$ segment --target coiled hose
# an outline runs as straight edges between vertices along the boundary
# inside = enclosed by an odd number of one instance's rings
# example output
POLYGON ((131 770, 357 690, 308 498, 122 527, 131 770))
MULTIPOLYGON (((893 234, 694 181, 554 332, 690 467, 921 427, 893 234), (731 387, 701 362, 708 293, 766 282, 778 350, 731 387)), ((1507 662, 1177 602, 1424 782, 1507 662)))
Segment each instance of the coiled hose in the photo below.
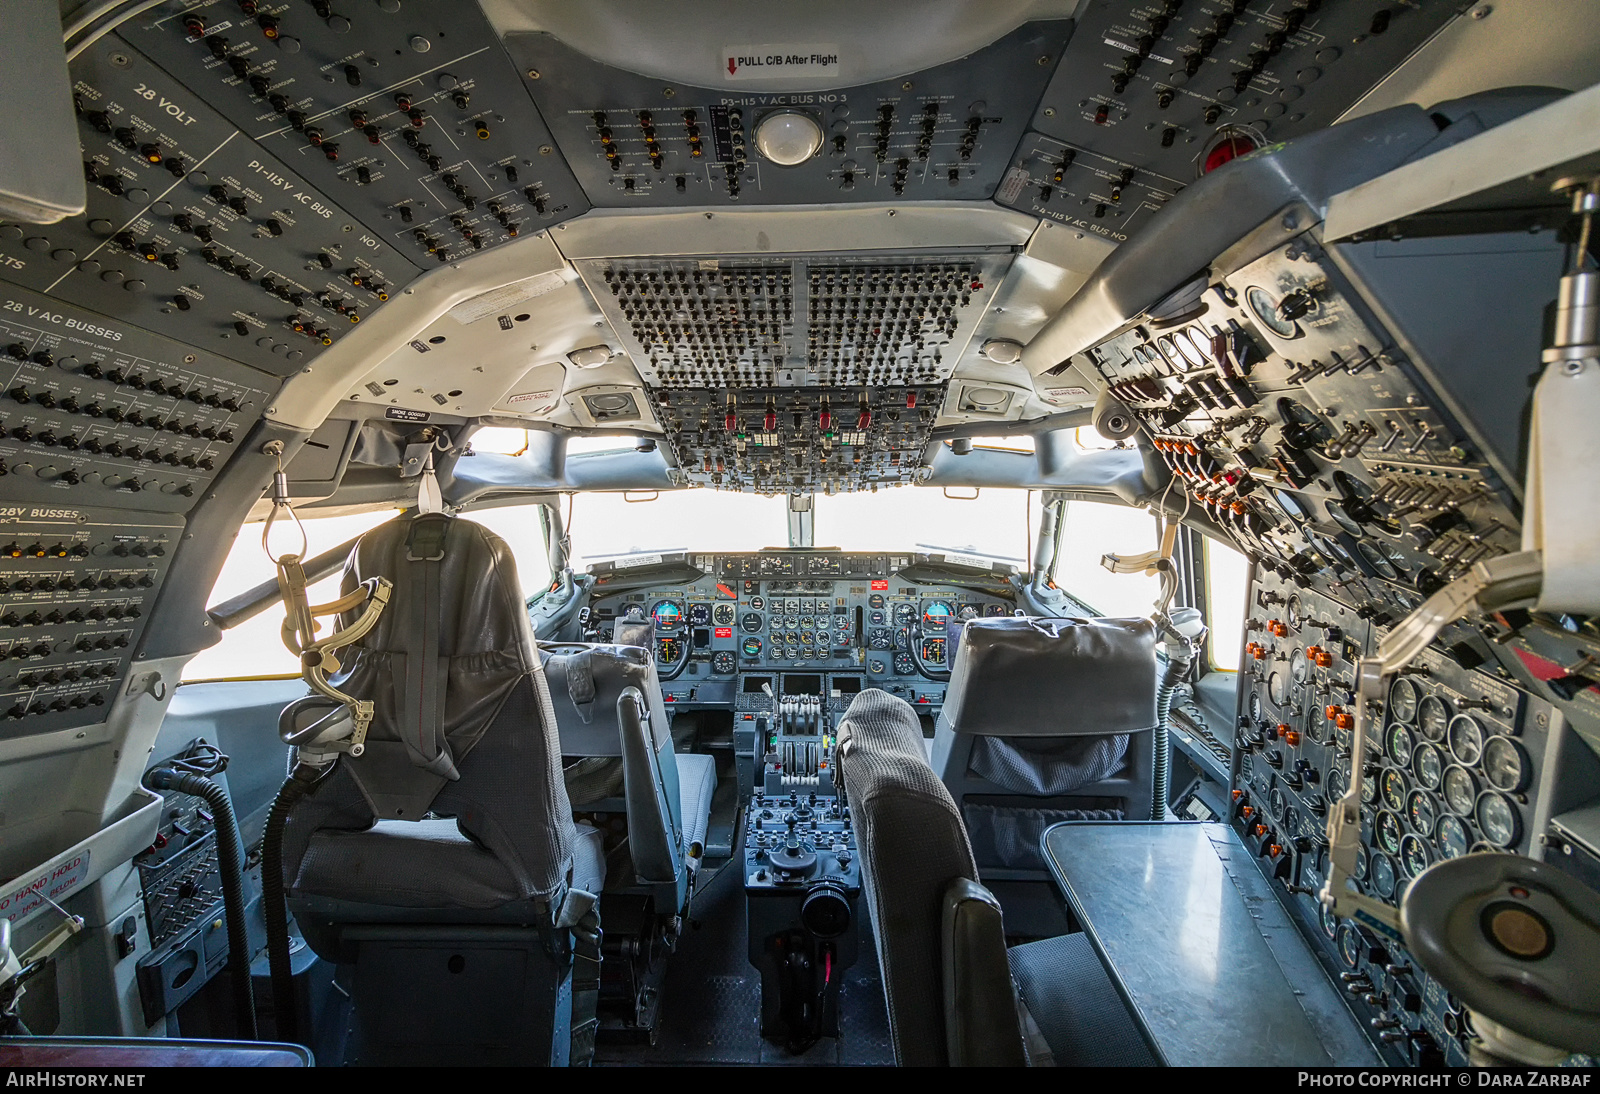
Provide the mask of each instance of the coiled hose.
POLYGON ((1151 820, 1166 820, 1170 775, 1169 717, 1173 698, 1178 685, 1188 673, 1192 663, 1192 657, 1189 646, 1170 643, 1166 646, 1168 657, 1157 691, 1157 720, 1153 744, 1153 781, 1151 811, 1151 820))
POLYGON ((298 1025, 288 931, 288 916, 283 878, 283 835, 288 815, 293 806, 307 794, 322 771, 308 764, 297 764, 276 795, 267 818, 262 847, 263 908, 266 926, 271 988, 277 1039, 287 1042, 298 1042, 298 1025))
POLYGON ((243 848, 236 817, 228 794, 218 783, 197 774, 162 767, 150 770, 145 777, 145 785, 156 791, 171 790, 199 797, 206 801, 213 811, 229 950, 229 969, 236 1019, 242 1039, 258 1040, 250 964, 250 953, 243 883, 243 848))

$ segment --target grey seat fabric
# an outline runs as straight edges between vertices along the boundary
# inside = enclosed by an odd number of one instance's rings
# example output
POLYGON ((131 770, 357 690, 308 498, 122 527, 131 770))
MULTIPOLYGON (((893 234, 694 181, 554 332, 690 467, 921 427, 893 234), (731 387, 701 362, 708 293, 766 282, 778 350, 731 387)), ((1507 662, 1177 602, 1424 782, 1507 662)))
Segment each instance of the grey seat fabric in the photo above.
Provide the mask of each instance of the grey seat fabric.
MULTIPOLYGON (((568 886, 575 833, 561 773, 553 715, 510 550, 502 540, 473 522, 441 516, 397 519, 366 534, 354 549, 342 583, 347 591, 369 576, 384 575, 396 584, 379 625, 344 652, 344 668, 333 680, 342 691, 374 700, 375 714, 361 758, 343 757, 290 814, 285 831, 285 879, 292 897, 310 839, 317 831, 368 832, 378 820, 420 821, 428 814, 453 817, 461 834, 491 854, 512 877, 517 899, 549 899, 568 886), (426 737, 427 712, 407 707, 406 676, 431 673, 438 685, 431 696, 438 730, 433 761, 417 755, 419 732, 426 737), (423 590, 436 599, 436 658, 429 664, 412 647, 421 624, 423 590), (408 557, 412 536, 426 532, 438 537, 442 558, 433 563, 408 557)), ((406 855, 388 853, 398 840, 432 841, 420 830, 405 836, 403 828, 373 835, 374 863, 398 873, 391 887, 405 892, 406 855)))
POLYGON ((703 845, 715 786, 715 760, 709 755, 678 754, 672 740, 670 712, 663 700, 654 658, 648 646, 567 643, 542 651, 570 788, 583 788, 574 807, 595 812, 625 812, 629 820, 626 850, 632 865, 632 877, 623 879, 622 888, 648 887, 657 895, 664 910, 680 911, 688 898, 692 851, 703 845))
MULTIPOLYGON (((298 893, 394 907, 435 909, 443 907, 487 909, 521 900, 515 880, 499 860, 463 835, 453 819, 435 819, 416 822, 380 821, 366 831, 321 830, 313 833, 292 887, 298 893)), ((572 887, 596 892, 604 879, 603 834, 589 825, 576 826, 572 887)))
POLYGON ((977 872, 962 820, 950 795, 928 764, 917 714, 907 702, 877 689, 867 689, 855 698, 840 722, 840 771, 857 833, 869 914, 873 923, 897 1063, 910 1066, 940 1066, 953 1062, 1024 1063, 1021 1032, 1014 1006, 993 1007, 993 977, 1006 977, 998 907, 977 882, 977 872), (957 1008, 966 1007, 957 1015, 946 1015, 947 993, 957 1008), (972 963, 973 956, 988 953, 990 967, 972 963))
POLYGON ((1157 1061, 1140 1033, 1128 1008, 1116 990, 1086 935, 1077 933, 1012 947, 1007 956, 1025 1006, 1049 1047, 1057 1066, 1090 1067, 1157 1067, 1157 1061))
POLYGON ((936 720, 931 762, 962 809, 978 862, 986 871, 1013 870, 1044 877, 1037 839, 1047 825, 1066 819, 1138 819, 1150 816, 1153 775, 1152 741, 1155 724, 1156 663, 1154 626, 1146 619, 988 618, 971 621, 961 629, 944 706, 936 720))

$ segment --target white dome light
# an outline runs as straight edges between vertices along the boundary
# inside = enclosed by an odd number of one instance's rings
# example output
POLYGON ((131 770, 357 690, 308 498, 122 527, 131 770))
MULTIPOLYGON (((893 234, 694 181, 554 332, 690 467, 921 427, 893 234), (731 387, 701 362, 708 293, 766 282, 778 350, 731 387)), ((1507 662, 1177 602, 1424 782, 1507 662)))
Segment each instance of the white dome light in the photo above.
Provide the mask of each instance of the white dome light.
POLYGON ((814 156, 823 142, 823 133, 819 124, 808 115, 793 111, 779 111, 766 116, 757 123, 754 136, 757 149, 768 160, 782 166, 795 166, 814 156))

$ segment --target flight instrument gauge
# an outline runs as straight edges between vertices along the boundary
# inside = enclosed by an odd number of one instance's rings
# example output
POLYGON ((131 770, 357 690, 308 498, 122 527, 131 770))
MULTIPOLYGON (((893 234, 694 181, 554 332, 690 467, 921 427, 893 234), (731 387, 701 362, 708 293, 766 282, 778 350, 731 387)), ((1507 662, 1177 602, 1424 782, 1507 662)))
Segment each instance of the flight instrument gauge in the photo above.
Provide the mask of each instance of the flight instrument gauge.
POLYGON ((901 602, 894 605, 892 611, 892 617, 897 625, 907 626, 916 618, 916 608, 913 604, 901 602))
POLYGON ((886 650, 890 648, 891 642, 890 632, 884 628, 873 628, 868 635, 868 644, 871 649, 878 650, 886 650))
POLYGON ((1489 738, 1483 750, 1483 767, 1487 781, 1498 790, 1514 793, 1523 789, 1529 781, 1527 755, 1519 744, 1507 737, 1497 735, 1489 738))
POLYGON ((1471 715, 1459 714, 1448 724, 1447 734, 1449 747, 1452 753, 1459 762, 1468 766, 1476 765, 1483 754, 1484 746, 1484 735, 1481 725, 1471 715))
POLYGON ((1476 818, 1486 840, 1497 847, 1509 848, 1516 844, 1520 836, 1520 820, 1517 812, 1508 799, 1496 791, 1486 789, 1477 801, 1476 818))
POLYGON ((752 636, 744 639, 742 643, 742 651, 746 659, 757 661, 760 657, 763 643, 760 637, 752 636))
POLYGON ((1440 741, 1444 739, 1450 718, 1450 711, 1444 700, 1438 696, 1430 694, 1422 699, 1418 707, 1418 725, 1424 737, 1431 741, 1440 741))
POLYGON ((743 630, 750 633, 754 633, 760 631, 763 625, 762 619, 760 615, 753 612, 744 614, 739 624, 743 630))
POLYGON ((688 612, 688 619, 690 624, 696 626, 703 626, 708 624, 710 620, 710 609, 708 605, 700 603, 690 605, 688 612))
POLYGON ((936 600, 927 602, 924 606, 922 615, 924 626, 931 630, 943 630, 953 612, 950 604, 946 601, 936 600))
POLYGON ((735 618, 735 608, 732 603, 722 602, 715 605, 712 612, 712 622, 718 626, 731 626, 735 618))
POLYGON ((869 596, 868 603, 870 608, 877 609, 882 609, 885 604, 885 599, 882 594, 874 593, 869 596))
POLYGON ((913 660, 910 654, 906 652, 899 652, 894 655, 893 666, 896 674, 906 676, 915 674, 916 670, 913 660))
POLYGON ((658 602, 651 608, 651 616, 655 623, 657 629, 663 631, 677 629, 683 622, 683 609, 677 602, 669 600, 663 600, 658 602))
POLYGON ((1246 301, 1252 313, 1268 330, 1284 339, 1292 339, 1300 333, 1298 324, 1293 320, 1280 315, 1275 301, 1267 290, 1259 286, 1250 286, 1246 292, 1246 301))
POLYGON ((1416 687, 1410 680, 1403 678, 1395 681, 1390 690, 1390 715, 1397 722, 1412 722, 1416 717, 1418 706, 1418 695, 1416 687))
POLYGON ((968 604, 963 606, 959 609, 958 616, 961 621, 970 621, 979 617, 980 613, 980 608, 976 605, 968 604))
POLYGON ((736 665, 734 654, 730 651, 723 650, 715 652, 712 659, 713 672, 720 674, 727 674, 735 671, 736 665))

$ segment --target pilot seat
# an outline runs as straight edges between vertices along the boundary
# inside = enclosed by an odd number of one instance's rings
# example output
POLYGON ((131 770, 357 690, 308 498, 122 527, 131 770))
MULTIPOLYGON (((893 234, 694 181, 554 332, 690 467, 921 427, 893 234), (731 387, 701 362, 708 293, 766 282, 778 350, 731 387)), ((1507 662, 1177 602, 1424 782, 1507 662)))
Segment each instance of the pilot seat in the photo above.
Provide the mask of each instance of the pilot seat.
POLYGON ((599 1017, 601 1030, 653 1037, 659 1021, 660 993, 667 955, 673 952, 693 895, 694 879, 702 858, 716 780, 714 757, 675 749, 670 718, 661 690, 654 656, 653 623, 619 621, 613 644, 559 644, 543 650, 572 808, 604 834, 608 866, 601 902, 606 931, 599 1017))
POLYGON ((1150 820, 1153 802, 1153 733, 1157 723, 1156 627, 1149 619, 1015 618, 974 619, 961 630, 944 705, 936 720, 931 763, 961 810, 977 861, 986 878, 1046 878, 1038 844, 1045 828, 1064 820, 1150 820))

